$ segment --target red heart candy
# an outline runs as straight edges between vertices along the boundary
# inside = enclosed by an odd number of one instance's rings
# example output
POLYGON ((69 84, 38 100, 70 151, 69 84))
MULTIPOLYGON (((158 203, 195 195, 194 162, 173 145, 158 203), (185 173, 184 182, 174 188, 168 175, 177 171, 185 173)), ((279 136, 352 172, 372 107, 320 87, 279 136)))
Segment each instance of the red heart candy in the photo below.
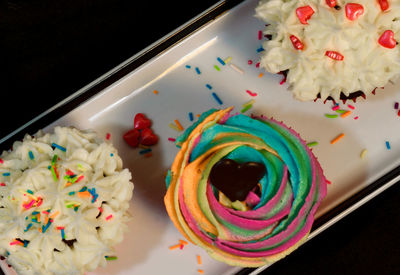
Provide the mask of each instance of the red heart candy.
POLYGON ((140 133, 137 129, 134 129, 130 130, 123 135, 123 138, 126 142, 129 145, 133 147, 137 147, 139 144, 140 138, 139 140, 140 134, 140 133))
POLYGON ((379 44, 384 47, 387 48, 391 49, 395 47, 396 45, 397 44, 395 39, 394 38, 394 32, 390 30, 386 30, 380 37, 378 41, 379 44))
POLYGON ((147 129, 143 129, 141 133, 141 139, 140 143, 143 145, 149 146, 154 145, 158 142, 158 136, 154 134, 152 130, 149 128, 145 128, 147 129))
POLYGON ((335 7, 336 5, 336 0, 326 0, 326 4, 330 7, 335 7))
POLYGON ((135 115, 134 122, 134 128, 140 130, 147 128, 149 128, 151 126, 151 122, 143 113, 139 113, 135 115))
POLYGON ((346 16, 349 20, 353 21, 357 19, 364 13, 364 9, 362 5, 355 3, 348 3, 347 5, 346 3, 345 10, 346 16))
POLYGON ((307 20, 311 18, 311 17, 314 13, 314 10, 310 7, 312 6, 307 5, 307 6, 300 7, 296 9, 296 14, 302 24, 308 24, 307 21, 307 20))
POLYGON ((386 11, 389 7, 389 2, 386 0, 379 0, 379 4, 382 11, 386 11))

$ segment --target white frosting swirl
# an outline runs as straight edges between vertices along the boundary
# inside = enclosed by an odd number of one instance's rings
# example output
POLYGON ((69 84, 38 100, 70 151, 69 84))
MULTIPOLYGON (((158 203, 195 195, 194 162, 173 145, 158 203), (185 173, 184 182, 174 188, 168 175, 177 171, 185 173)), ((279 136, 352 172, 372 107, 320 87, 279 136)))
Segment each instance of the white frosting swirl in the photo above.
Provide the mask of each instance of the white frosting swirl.
POLYGON ((378 2, 374 0, 337 0, 337 5, 341 7, 339 11, 328 6, 325 0, 261 0, 256 9, 256 17, 269 24, 263 32, 267 35, 272 35, 272 40, 264 42, 263 47, 265 51, 261 54, 260 66, 270 72, 274 73, 289 70, 287 77, 289 88, 297 99, 306 101, 315 99, 319 93, 324 100, 329 96, 339 101, 341 91, 347 96, 353 92, 362 91, 366 94, 370 93, 377 87, 382 87, 389 81, 398 77, 400 70, 400 54, 398 45, 392 49, 382 47, 378 42, 380 36, 386 30, 393 30, 396 41, 400 40, 400 0, 389 0, 389 10, 382 12, 378 2), (357 20, 351 21, 345 16, 345 5, 349 3, 357 3, 363 6, 364 12, 357 20), (296 14, 296 8, 310 5, 314 11, 307 25, 301 24, 296 14), (304 50, 296 50, 290 39, 290 35, 296 35, 304 44, 304 50), (336 51, 344 56, 344 61, 337 61, 325 56, 325 51, 336 51))
POLYGON ((34 137, 27 135, 22 142, 15 142, 12 151, 1 154, 0 174, 0 252, 19 274, 81 274, 106 264, 106 256, 114 256, 112 246, 121 241, 126 227, 125 223, 129 218, 128 210, 133 188, 130 172, 122 167, 122 160, 117 154, 117 150, 110 144, 99 139, 94 132, 83 132, 74 128, 56 127, 53 134, 45 134, 41 131, 34 137), (65 240, 74 241, 72 247, 62 240, 62 227, 65 240))

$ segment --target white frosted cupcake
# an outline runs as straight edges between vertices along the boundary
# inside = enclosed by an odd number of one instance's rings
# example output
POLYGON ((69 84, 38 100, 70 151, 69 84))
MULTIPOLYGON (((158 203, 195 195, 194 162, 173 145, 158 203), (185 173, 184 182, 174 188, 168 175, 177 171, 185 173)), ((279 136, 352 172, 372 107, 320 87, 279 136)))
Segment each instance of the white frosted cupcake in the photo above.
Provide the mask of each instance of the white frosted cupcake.
POLYGON ((264 21, 267 25, 264 34, 272 38, 264 43, 260 63, 261 67, 272 73, 286 72, 289 88, 297 99, 305 101, 312 100, 320 97, 324 100, 330 98, 335 100, 352 98, 370 94, 378 87, 382 87, 399 76, 400 70, 400 52, 396 40, 400 39, 400 0, 394 0, 289 0, 261 0, 256 9, 256 17, 264 21))
POLYGON ((114 256, 113 246, 122 241, 125 223, 130 218, 127 212, 133 189, 130 172, 122 167, 122 161, 113 145, 98 138, 94 132, 83 132, 73 128, 56 127, 53 134, 38 133, 35 137, 26 136, 22 142, 15 142, 12 151, 2 153, 0 163, 0 255, 6 257, 8 263, 20 274, 80 274, 105 265, 108 257, 114 256))

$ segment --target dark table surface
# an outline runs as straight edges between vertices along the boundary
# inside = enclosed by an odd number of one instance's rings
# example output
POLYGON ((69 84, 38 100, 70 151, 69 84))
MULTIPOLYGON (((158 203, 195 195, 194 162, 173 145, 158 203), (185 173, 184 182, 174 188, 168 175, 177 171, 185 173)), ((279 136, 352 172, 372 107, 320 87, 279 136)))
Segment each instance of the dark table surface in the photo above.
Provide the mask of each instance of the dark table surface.
MULTIPOLYGON (((1 90, 3 107, 0 134, 1 138, 124 61, 144 48, 180 26, 218 1, 210 0, 183 3, 177 0, 163 1, 87 0, 11 0, 0 2, 0 51, 2 72, 0 78, 4 84, 1 90)), ((400 224, 400 183, 392 187, 309 242, 281 261, 273 265, 264 274, 400 274, 399 258, 400 254, 400 239, 398 235, 400 224)))

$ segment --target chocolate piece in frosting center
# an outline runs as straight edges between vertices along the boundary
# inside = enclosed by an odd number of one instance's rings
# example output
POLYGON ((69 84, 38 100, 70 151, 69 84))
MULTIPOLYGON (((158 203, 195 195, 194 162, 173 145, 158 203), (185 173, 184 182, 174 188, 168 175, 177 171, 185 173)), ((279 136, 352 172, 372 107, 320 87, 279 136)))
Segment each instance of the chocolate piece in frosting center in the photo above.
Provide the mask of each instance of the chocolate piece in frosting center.
POLYGON ((210 180, 213 185, 233 202, 237 200, 241 201, 245 200, 250 191, 254 189, 265 174, 266 170, 264 165, 256 162, 247 162, 240 164, 234 160, 230 159, 222 159, 216 163, 211 170, 210 175, 210 180))

